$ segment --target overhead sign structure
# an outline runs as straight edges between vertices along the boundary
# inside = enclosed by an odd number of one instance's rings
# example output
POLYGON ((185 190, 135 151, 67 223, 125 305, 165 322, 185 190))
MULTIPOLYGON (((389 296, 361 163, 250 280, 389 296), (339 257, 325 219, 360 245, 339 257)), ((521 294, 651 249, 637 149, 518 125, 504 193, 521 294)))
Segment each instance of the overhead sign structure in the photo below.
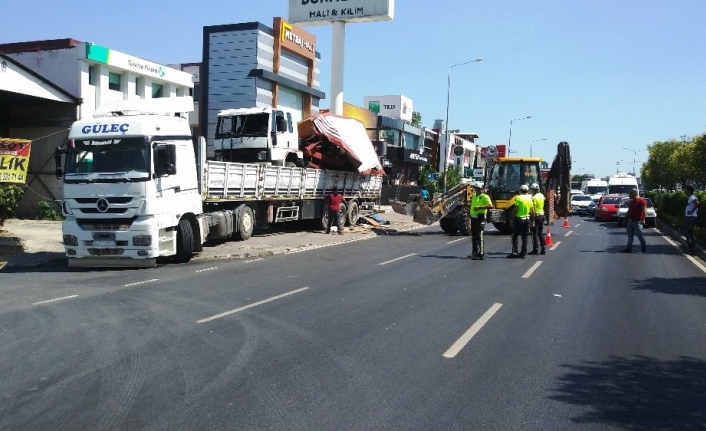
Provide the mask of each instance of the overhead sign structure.
POLYGON ((335 21, 343 21, 347 23, 392 20, 394 12, 394 0, 351 0, 341 1, 319 0, 289 0, 289 22, 306 25, 325 25, 335 21))
POLYGON ((27 174, 29 166, 29 160, 32 140, 0 138, 0 183, 25 183, 27 179, 27 174))

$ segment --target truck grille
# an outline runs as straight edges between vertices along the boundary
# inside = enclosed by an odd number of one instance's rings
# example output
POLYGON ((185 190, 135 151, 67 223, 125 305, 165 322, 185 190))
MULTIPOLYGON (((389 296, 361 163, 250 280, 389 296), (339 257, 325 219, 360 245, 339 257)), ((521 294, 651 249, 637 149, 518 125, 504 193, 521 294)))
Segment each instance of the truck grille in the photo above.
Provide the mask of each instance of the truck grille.
MULTIPOLYGON (((133 198, 131 197, 105 197, 109 204, 126 204, 131 202, 133 198)), ((82 204, 96 204, 98 200, 103 198, 93 197, 95 198, 75 198, 75 202, 82 204)))
POLYGON ((124 253, 124 249, 120 248, 88 248, 88 252, 93 256, 112 256, 121 255, 124 253))
POLYGON ((83 212, 81 213, 90 214, 123 214, 127 212, 128 208, 123 207, 121 208, 108 208, 106 211, 102 212, 100 211, 96 208, 77 208, 77 210, 83 212))
POLYGON ((132 219, 78 219, 77 222, 82 229, 88 231, 128 231, 135 219, 131 218, 132 219))

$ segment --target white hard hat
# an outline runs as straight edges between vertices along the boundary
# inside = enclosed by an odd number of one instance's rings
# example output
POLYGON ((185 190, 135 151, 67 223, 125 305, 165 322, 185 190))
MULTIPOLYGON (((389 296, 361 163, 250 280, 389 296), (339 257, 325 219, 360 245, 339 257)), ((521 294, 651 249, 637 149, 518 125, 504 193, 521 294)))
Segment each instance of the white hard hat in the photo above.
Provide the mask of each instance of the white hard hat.
POLYGON ((520 190, 523 191, 527 191, 529 190, 528 186, 523 184, 522 186, 521 184, 520 190))
POLYGON ((480 182, 474 182, 472 185, 473 189, 474 188, 482 189, 483 188, 483 184, 480 182))
POLYGON ((538 190, 539 188, 539 184, 537 183, 533 183, 530 187, 531 189, 535 189, 538 190))

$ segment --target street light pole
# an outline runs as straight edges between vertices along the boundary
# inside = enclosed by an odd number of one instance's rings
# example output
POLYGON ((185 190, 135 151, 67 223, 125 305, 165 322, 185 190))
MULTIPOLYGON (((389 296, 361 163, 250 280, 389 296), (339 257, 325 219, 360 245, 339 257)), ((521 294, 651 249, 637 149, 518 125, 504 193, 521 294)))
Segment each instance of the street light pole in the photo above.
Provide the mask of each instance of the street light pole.
POLYGON ((512 123, 515 121, 517 121, 531 118, 531 116, 527 116, 521 118, 510 120, 510 130, 508 142, 508 154, 511 147, 511 141, 512 127, 512 123))
POLYGON ((632 148, 623 147, 623 149, 633 152, 634 157, 633 158, 633 169, 632 171, 633 175, 636 175, 635 164, 636 166, 636 156, 637 152, 641 151, 645 151, 645 149, 638 150, 630 149, 632 148))
POLYGON ((443 192, 446 193, 447 189, 447 162, 449 154, 449 116, 450 97, 451 75, 451 69, 455 67, 483 61, 483 58, 476 58, 474 60, 456 64, 449 67, 447 77, 447 98, 445 132, 445 137, 443 157, 443 163, 442 163, 444 179, 443 184, 443 192))
POLYGON ((532 141, 531 140, 530 147, 530 157, 534 156, 533 155, 532 149, 532 145, 534 142, 545 141, 546 141, 546 138, 541 138, 543 139, 539 139, 532 141))

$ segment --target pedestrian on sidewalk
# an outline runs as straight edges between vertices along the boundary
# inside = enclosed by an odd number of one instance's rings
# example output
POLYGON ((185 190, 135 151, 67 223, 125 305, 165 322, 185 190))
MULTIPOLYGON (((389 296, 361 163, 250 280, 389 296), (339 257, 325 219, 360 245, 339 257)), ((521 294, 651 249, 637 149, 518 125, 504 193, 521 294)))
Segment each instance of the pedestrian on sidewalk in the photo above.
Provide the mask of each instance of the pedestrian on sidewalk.
POLYGON ((427 190, 426 186, 422 186, 420 193, 420 196, 423 200, 428 202, 430 199, 429 191, 427 190))
POLYGON ((544 236, 544 220, 545 222, 544 210, 545 196, 540 192, 538 183, 533 183, 530 187, 532 201, 533 201, 535 209, 535 214, 534 225, 531 229, 533 250, 528 254, 532 255, 546 255, 546 244, 544 236))
POLYGON ((699 199, 694 194, 694 188, 691 184, 686 187, 687 197, 688 195, 687 205, 685 209, 685 226, 684 231, 687 243, 688 253, 693 255, 696 254, 695 246, 694 229, 696 219, 698 216, 699 199))
POLYGON ((512 252, 506 257, 511 258, 520 258, 524 259, 527 253, 527 243, 530 226, 534 224, 535 211, 534 204, 530 195, 528 195, 529 187, 523 183, 520 188, 520 194, 516 196, 514 204, 515 208, 514 225, 512 236, 512 252), (521 236, 521 248, 518 254, 518 236, 521 236))
POLYGON ((492 202, 489 196, 482 191, 483 185, 479 182, 475 182, 472 187, 474 192, 469 209, 469 215, 471 219, 472 253, 470 257, 473 260, 484 260, 484 230, 486 222, 486 215, 488 210, 493 208, 492 202))
POLYGON ((328 220, 326 233, 329 234, 331 229, 332 223, 335 221, 339 235, 343 235, 343 226, 341 214, 341 205, 344 199, 343 194, 338 193, 338 189, 335 185, 331 192, 325 196, 324 200, 327 204, 328 210, 328 220))
POLYGON ((646 221, 647 207, 647 202, 639 196, 637 189, 632 189, 629 194, 630 200, 626 217, 626 229, 628 238, 627 247, 621 253, 632 253, 633 237, 637 236, 641 245, 641 249, 642 253, 646 253, 646 242, 643 236, 643 227, 646 221))

